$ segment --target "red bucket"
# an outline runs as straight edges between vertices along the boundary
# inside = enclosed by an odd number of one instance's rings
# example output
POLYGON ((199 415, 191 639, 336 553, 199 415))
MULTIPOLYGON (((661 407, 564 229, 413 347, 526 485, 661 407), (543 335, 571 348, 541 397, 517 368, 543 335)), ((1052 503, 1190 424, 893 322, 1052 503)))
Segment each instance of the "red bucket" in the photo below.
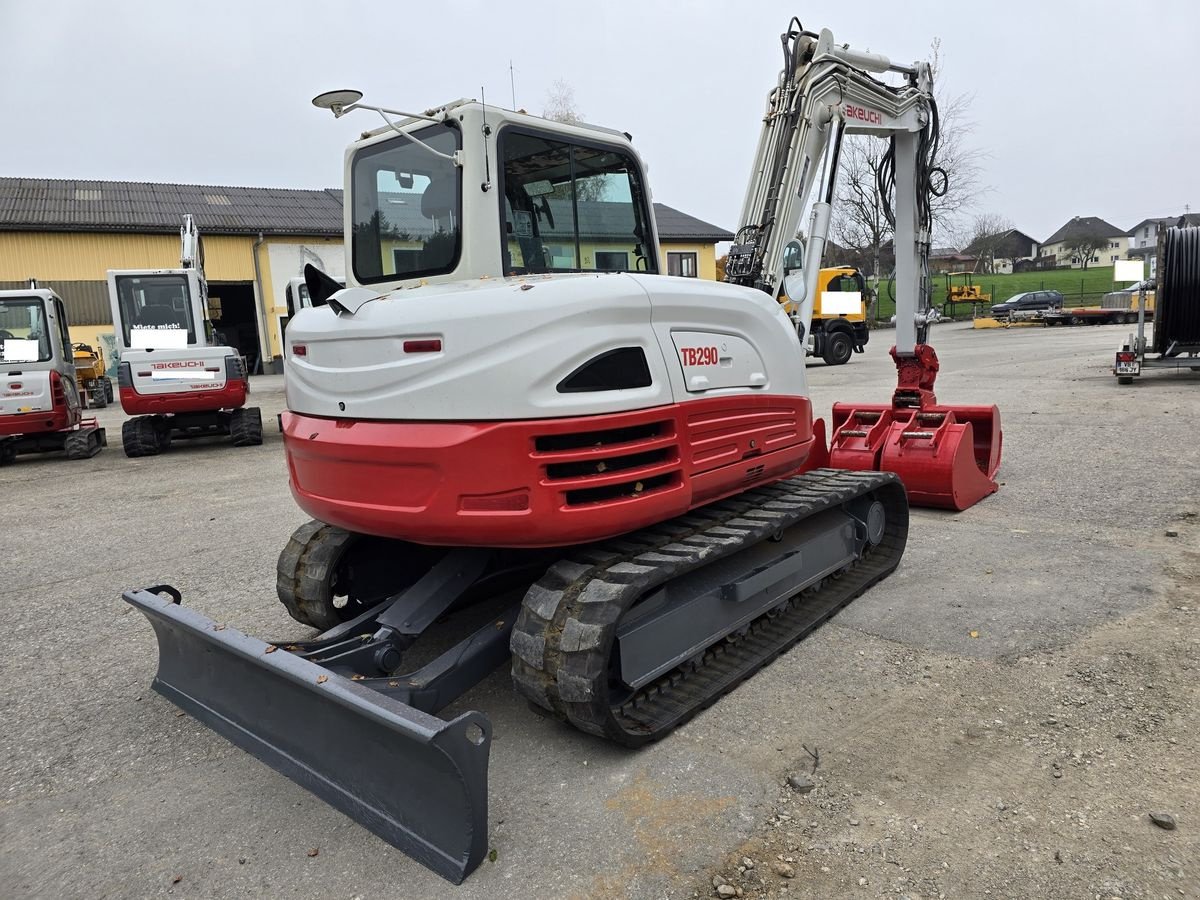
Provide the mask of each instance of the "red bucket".
POLYGON ((873 405, 835 404, 833 411, 833 432, 829 464, 836 468, 896 472, 907 489, 911 505, 964 510, 999 488, 994 478, 999 466, 1003 441, 997 406, 928 406, 923 409, 873 405))

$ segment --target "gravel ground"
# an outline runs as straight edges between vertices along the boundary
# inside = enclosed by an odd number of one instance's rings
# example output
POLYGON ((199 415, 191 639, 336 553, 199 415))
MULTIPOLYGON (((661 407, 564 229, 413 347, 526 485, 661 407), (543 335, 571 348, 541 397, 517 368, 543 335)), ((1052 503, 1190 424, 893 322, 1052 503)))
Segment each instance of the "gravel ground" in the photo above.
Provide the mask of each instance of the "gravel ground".
MULTIPOLYGON (((1006 427, 1002 491, 963 514, 917 510, 901 569, 792 651, 665 741, 638 753, 618 750, 527 712, 500 670, 447 711, 483 709, 493 720, 490 842, 497 855, 455 889, 186 716, 148 689, 158 653, 149 625, 118 598, 122 589, 169 580, 203 613, 258 636, 303 637, 274 599, 274 558, 303 516, 289 498, 280 437, 271 427, 259 449, 195 443, 152 459, 128 460, 119 452, 120 409, 101 412, 113 445, 88 462, 25 457, 0 472, 6 557, 0 599, 7 626, 0 635, 0 883, 6 896, 35 897, 681 897, 1200 897, 1200 782, 1196 770, 1200 709, 1195 673, 1200 661, 1200 485, 1194 423, 1200 410, 1200 375, 1153 373, 1123 388, 1105 370, 1122 327, 977 332, 952 324, 934 333, 944 363, 938 393, 949 403, 999 403, 1006 427), (1174 815, 1175 831, 1153 825, 1150 812, 1174 815)), ((842 398, 885 402, 894 379, 885 332, 845 368, 808 368, 818 414, 842 398)), ((270 426, 283 401, 279 377, 255 378, 254 393, 270 426)))

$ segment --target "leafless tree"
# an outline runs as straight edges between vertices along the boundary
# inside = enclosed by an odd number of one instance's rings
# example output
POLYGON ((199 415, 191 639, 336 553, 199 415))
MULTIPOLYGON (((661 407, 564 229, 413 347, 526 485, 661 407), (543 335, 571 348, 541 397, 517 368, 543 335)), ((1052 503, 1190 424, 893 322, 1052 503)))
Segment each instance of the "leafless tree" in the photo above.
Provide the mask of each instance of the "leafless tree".
MULTIPOLYGON (((885 247, 892 237, 892 229, 884 215, 885 200, 877 185, 876 174, 887 150, 887 143, 876 138, 855 136, 846 138, 842 150, 842 161, 832 228, 834 240, 848 250, 855 251, 876 276, 885 277, 887 273, 881 270, 885 247)), ((943 196, 932 198, 933 244, 960 246, 971 235, 964 216, 985 189, 981 182, 982 151, 969 140, 975 124, 968 114, 974 97, 969 94, 952 94, 943 87, 934 91, 939 113, 940 146, 934 164, 946 172, 947 190, 943 196)), ((936 86, 941 65, 940 40, 934 39, 931 62, 936 86)))
POLYGON ((547 92, 543 113, 544 118, 565 124, 576 125, 582 121, 582 113, 578 110, 573 87, 567 82, 560 78, 555 81, 547 92))
MULTIPOLYGON (((583 115, 577 106, 573 87, 563 79, 557 79, 547 92, 543 113, 543 118, 569 125, 581 125, 583 115)), ((598 201, 603 199, 605 184, 603 177, 580 177, 575 180, 574 187, 577 199, 584 201, 598 201)), ((554 199, 569 199, 571 188, 569 183, 556 185, 554 193, 549 196, 554 199)))
POLYGON ((995 259, 1006 257, 1010 242, 1010 233, 1015 227, 1013 222, 1002 214, 986 213, 974 216, 971 231, 971 237, 966 246, 966 251, 978 259, 977 271, 991 273, 995 271, 995 259))

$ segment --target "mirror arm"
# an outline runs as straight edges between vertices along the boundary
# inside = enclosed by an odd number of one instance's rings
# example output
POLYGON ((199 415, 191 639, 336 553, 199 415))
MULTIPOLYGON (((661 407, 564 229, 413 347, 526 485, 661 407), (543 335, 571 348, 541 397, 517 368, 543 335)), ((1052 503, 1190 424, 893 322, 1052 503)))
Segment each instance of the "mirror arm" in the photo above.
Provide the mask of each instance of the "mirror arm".
MULTIPOLYGON (((440 152, 399 128, 392 120, 388 118, 387 111, 400 115, 411 115, 391 110, 387 110, 377 107, 360 107, 376 111, 391 129, 411 142, 421 147, 433 155, 446 160, 457 166, 462 167, 462 151, 456 151, 452 154, 447 154, 440 152)), ((436 122, 439 120, 425 116, 411 116, 436 122)))

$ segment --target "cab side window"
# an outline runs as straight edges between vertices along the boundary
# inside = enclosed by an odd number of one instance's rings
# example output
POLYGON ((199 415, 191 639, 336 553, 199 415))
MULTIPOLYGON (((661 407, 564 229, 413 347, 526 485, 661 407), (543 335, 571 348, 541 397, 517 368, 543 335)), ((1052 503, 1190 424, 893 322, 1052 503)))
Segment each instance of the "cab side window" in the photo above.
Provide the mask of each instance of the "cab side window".
POLYGON ((499 146, 502 171, 502 250, 505 275, 565 271, 657 271, 657 262, 650 251, 652 230, 641 175, 633 158, 615 148, 571 142, 513 128, 502 131, 499 146))

